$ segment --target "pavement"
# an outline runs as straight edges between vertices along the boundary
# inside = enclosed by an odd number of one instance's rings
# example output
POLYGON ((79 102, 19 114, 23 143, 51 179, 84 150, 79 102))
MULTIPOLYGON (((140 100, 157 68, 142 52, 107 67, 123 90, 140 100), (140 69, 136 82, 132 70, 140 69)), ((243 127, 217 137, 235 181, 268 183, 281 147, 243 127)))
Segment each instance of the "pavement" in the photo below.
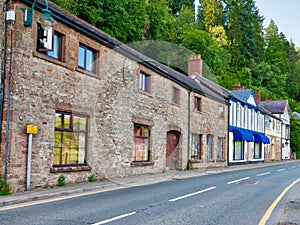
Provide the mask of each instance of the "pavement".
MULTIPOLYGON (((231 171, 247 169, 288 163, 295 162, 295 160, 288 161, 273 162, 263 163, 259 163, 215 168, 211 168, 181 171, 167 171, 163 173, 155 174, 147 174, 122 178, 118 178, 110 180, 90 182, 73 185, 68 185, 61 187, 39 189, 35 189, 31 191, 22 192, 18 192, 8 196, 0 196, 0 211, 9 208, 16 208, 16 205, 29 203, 32 204, 38 204, 44 201, 53 201, 96 193, 138 186, 147 185, 170 180, 182 179, 195 176, 202 176, 212 174, 222 173, 231 171)), ((284 209, 282 209, 282 214, 279 221, 276 225, 300 225, 300 182, 292 190, 288 198, 285 198, 284 209)))

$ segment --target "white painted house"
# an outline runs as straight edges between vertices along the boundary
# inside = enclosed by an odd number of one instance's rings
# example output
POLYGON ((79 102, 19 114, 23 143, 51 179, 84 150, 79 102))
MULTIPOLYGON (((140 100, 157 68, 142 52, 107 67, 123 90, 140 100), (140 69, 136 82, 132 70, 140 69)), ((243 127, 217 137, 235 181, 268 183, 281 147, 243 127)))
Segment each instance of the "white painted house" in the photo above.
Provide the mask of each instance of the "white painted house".
POLYGON ((291 154, 290 143, 290 110, 288 100, 277 100, 275 101, 271 100, 268 100, 261 102, 261 106, 269 111, 275 116, 281 119, 281 123, 276 123, 276 128, 277 132, 281 133, 281 159, 290 159, 291 154))
POLYGON ((264 134, 265 126, 264 122, 265 112, 260 108, 255 96, 254 90, 244 90, 244 86, 239 85, 234 87, 234 91, 231 91, 230 106, 229 115, 229 156, 228 154, 229 162, 228 160, 229 165, 246 163, 253 162, 260 162, 264 161, 264 156, 265 144, 269 144, 270 142, 269 138, 264 134))

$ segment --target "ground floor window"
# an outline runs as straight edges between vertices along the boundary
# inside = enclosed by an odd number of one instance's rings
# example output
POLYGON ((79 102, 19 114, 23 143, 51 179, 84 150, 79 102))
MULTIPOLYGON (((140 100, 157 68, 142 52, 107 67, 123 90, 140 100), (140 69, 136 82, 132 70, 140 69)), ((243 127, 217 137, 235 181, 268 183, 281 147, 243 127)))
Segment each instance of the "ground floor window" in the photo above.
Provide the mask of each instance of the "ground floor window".
POLYGON ((142 125, 138 124, 134 124, 134 144, 133 161, 137 161, 140 162, 144 161, 146 162, 150 161, 150 131, 149 126, 142 125))
POLYGON ((202 145, 201 143, 202 135, 196 134, 192 134, 191 141, 191 159, 200 160, 202 159, 202 149, 201 145, 202 145))
POLYGON ((244 158, 244 141, 234 141, 234 147, 233 156, 233 160, 243 160, 244 158))
POLYGON ((224 155, 223 140, 225 138, 219 137, 218 136, 217 143, 217 152, 216 159, 219 160, 224 159, 224 155))
POLYGON ((213 138, 212 135, 207 135, 206 138, 206 159, 211 159, 213 158, 213 154, 212 141, 213 138))
POLYGON ((260 143, 255 143, 254 146, 254 159, 261 159, 262 155, 262 144, 260 143))
POLYGON ((87 127, 88 123, 88 116, 76 114, 68 112, 63 112, 57 111, 55 115, 55 126, 53 164, 54 165, 72 165, 85 164, 87 145, 87 135, 88 131, 87 127))

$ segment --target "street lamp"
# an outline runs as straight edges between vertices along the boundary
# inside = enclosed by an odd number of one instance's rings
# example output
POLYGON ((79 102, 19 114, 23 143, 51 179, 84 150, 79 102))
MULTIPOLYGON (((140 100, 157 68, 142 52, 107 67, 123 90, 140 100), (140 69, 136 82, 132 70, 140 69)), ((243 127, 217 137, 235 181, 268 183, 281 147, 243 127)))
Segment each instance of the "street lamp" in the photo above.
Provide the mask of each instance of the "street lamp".
MULTIPOLYGON (((57 23, 53 18, 51 15, 51 11, 48 8, 48 0, 45 0, 46 6, 46 8, 42 10, 42 14, 41 15, 37 20, 37 22, 39 22, 44 31, 48 31, 51 27, 57 24, 57 23)), ((31 8, 25 8, 21 9, 24 10, 25 14, 24 21, 24 26, 32 27, 32 23, 34 11, 34 8, 37 0, 34 0, 33 4, 31 8)))

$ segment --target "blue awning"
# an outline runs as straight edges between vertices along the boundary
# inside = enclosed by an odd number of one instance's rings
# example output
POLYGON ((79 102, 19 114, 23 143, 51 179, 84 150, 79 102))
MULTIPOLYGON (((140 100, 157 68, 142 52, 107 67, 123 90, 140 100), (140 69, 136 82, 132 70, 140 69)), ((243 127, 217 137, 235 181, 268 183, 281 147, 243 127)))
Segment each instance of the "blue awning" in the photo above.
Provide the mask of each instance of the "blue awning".
POLYGON ((254 142, 268 144, 270 144, 270 141, 268 137, 262 133, 258 132, 253 132, 254 142))
POLYGON ((248 130, 245 129, 232 126, 230 126, 229 129, 229 131, 233 133, 234 141, 239 141, 244 140, 248 142, 254 142, 254 137, 252 133, 248 130))

